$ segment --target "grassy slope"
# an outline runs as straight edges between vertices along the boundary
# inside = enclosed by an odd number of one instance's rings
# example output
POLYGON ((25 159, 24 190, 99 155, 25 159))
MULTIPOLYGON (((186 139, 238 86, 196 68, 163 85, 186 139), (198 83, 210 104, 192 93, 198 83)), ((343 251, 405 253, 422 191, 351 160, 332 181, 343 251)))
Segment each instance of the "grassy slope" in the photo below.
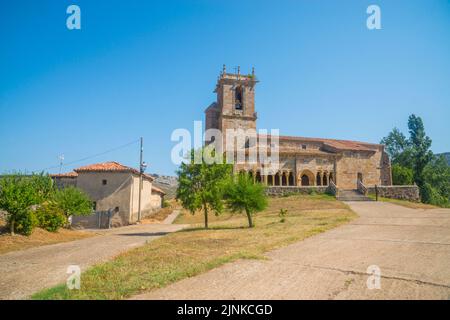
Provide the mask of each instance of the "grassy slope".
POLYGON ((34 294, 33 299, 122 299, 147 291, 156 289, 187 277, 193 276, 239 258, 264 258, 263 253, 327 230, 351 220, 357 216, 344 204, 329 196, 290 196, 292 197, 270 199, 268 208, 256 216, 256 227, 252 229, 247 228, 245 216, 225 213, 218 217, 211 216, 211 230, 205 230, 201 228, 202 214, 193 215, 184 212, 176 222, 195 224, 190 228, 174 233, 153 241, 146 245, 120 255, 111 261, 94 266, 82 275, 81 290, 69 291, 62 285, 34 294), (281 223, 278 214, 280 208, 288 209, 286 222, 281 223))

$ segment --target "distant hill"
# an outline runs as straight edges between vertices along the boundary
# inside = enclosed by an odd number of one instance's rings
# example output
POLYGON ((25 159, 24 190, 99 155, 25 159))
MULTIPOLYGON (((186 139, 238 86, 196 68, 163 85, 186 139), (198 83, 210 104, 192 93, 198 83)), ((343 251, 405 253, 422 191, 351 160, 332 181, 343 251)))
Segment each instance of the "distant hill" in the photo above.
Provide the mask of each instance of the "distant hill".
POLYGON ((444 155, 445 159, 446 157, 447 163, 450 167, 450 152, 448 152, 444 153, 436 154, 437 156, 442 155, 444 155))
POLYGON ((178 182, 177 177, 173 176, 167 176, 156 174, 150 174, 156 179, 153 181, 153 185, 158 188, 162 189, 166 194, 165 198, 167 199, 171 199, 175 198, 176 192, 176 190, 178 186, 178 182))

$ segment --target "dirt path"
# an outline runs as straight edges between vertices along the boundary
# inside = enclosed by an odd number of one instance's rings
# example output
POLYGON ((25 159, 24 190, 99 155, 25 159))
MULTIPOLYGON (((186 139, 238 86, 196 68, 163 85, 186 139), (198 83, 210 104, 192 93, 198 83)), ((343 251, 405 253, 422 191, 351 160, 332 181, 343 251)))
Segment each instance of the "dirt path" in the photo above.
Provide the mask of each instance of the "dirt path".
POLYGON ((79 265, 82 272, 88 267, 96 263, 107 260, 124 251, 142 245, 147 242, 185 227, 181 225, 162 224, 146 224, 126 227, 103 231, 103 235, 75 241, 39 247, 0 255, 0 299, 23 299, 44 288, 49 287, 65 282, 68 276, 66 272, 69 265, 79 265))
POLYGON ((183 280, 165 288, 135 297, 137 299, 383 299, 450 299, 450 209, 411 209, 384 202, 348 202, 352 209, 361 217, 349 224, 269 253, 267 261, 243 260, 228 264, 198 276, 183 280), (372 265, 378 266, 381 272, 380 289, 368 290, 367 285, 368 276, 367 268, 372 265))

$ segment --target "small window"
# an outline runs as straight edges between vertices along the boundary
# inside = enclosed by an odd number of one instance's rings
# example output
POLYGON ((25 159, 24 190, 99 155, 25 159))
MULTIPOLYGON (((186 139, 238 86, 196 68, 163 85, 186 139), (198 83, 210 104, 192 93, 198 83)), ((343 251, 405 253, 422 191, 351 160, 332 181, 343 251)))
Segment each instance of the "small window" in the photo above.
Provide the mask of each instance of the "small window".
POLYGON ((97 209, 97 202, 93 202, 93 210, 96 211, 97 209))
POLYGON ((114 211, 117 213, 119 212, 119 207, 115 207, 114 211))
POLYGON ((102 185, 107 185, 107 180, 105 179, 102 180, 102 185))
POLYGON ((303 151, 304 149, 305 151, 307 147, 304 143, 302 146, 303 151))

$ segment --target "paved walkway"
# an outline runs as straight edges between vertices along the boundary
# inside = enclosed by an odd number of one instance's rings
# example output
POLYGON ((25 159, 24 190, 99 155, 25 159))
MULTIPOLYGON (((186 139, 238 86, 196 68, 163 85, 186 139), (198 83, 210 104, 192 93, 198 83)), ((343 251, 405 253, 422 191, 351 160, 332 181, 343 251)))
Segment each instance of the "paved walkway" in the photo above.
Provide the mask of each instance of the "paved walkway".
POLYGON ((69 265, 79 265, 82 271, 86 270, 89 266, 109 259, 126 250, 143 245, 147 242, 160 237, 170 232, 176 231, 184 227, 183 225, 174 225, 163 223, 161 224, 146 224, 130 226, 102 231, 103 235, 75 241, 39 247, 4 254, 0 256, 0 299, 23 299, 44 288, 53 286, 65 282, 68 276, 66 272, 69 265))
POLYGON ((137 299, 383 299, 450 299, 450 209, 437 209, 427 210, 411 209, 384 202, 347 202, 361 217, 351 223, 267 254, 270 259, 266 261, 252 260, 242 260, 227 264, 203 274, 180 281, 165 288, 135 297, 137 299), (368 276, 367 268, 372 265, 379 266, 381 273, 380 289, 368 290, 367 285, 368 276))

